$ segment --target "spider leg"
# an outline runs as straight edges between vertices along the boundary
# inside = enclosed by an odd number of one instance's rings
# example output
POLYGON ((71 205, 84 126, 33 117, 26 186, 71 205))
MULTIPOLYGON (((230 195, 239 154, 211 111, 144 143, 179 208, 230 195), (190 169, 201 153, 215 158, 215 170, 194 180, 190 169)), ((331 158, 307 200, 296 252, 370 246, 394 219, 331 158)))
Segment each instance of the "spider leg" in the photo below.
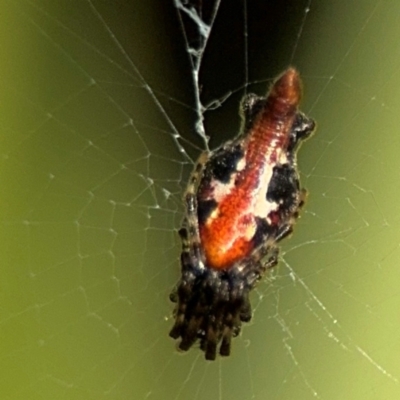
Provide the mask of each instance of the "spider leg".
POLYGON ((200 244, 200 237, 198 219, 198 207, 197 192, 200 180, 202 174, 209 155, 207 152, 203 152, 200 157, 191 175, 184 198, 184 202, 186 210, 185 218, 183 219, 182 226, 179 232, 182 242, 182 251, 190 251, 191 246, 193 243, 200 244))
POLYGON ((278 247, 274 247, 271 251, 272 251, 272 253, 268 259, 267 259, 263 265, 263 267, 265 270, 270 269, 274 267, 278 264, 279 250, 279 248, 278 247))
POLYGON ((214 360, 216 356, 217 347, 220 342, 219 351, 220 356, 229 356, 231 348, 231 339, 239 334, 241 327, 241 315, 244 303, 248 300, 248 292, 243 290, 243 286, 237 283, 238 281, 233 280, 228 276, 220 276, 220 284, 219 291, 215 288, 213 293, 218 293, 211 307, 212 311, 205 322, 205 333, 201 341, 201 348, 205 353, 206 360, 214 360))
POLYGON ((186 215, 178 232, 182 242, 182 247, 180 263, 181 263, 181 279, 172 291, 170 295, 170 300, 176 304, 174 312, 175 323, 169 334, 172 338, 176 339, 181 338, 179 348, 184 351, 188 350, 197 339, 199 329, 204 324, 203 320, 206 313, 204 307, 207 301, 192 293, 199 290, 195 288, 198 277, 204 272, 200 269, 202 264, 202 256, 200 246, 200 238, 197 213, 198 205, 196 193, 205 162, 208 156, 207 153, 203 153, 199 159, 190 178, 184 197, 184 202, 186 210, 186 215))
POLYGON ((286 224, 285 224, 279 228, 276 234, 276 242, 278 242, 284 239, 290 235, 293 231, 293 224, 294 223, 290 222, 286 224))

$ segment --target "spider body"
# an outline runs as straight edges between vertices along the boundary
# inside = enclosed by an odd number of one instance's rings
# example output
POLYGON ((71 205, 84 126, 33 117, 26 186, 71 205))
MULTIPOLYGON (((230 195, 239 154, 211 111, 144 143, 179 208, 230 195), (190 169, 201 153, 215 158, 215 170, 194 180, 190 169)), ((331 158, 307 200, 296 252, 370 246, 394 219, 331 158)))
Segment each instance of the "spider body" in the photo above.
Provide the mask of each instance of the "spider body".
POLYGON ((180 338, 179 348, 185 352, 198 340, 207 360, 215 360, 218 345, 221 356, 230 355, 231 339, 239 334, 242 322, 247 322, 252 318, 249 294, 268 268, 275 266, 278 261, 278 242, 291 233, 300 209, 305 201, 306 191, 300 187, 296 161, 296 153, 300 142, 311 135, 316 123, 298 110, 301 94, 301 80, 295 68, 289 68, 274 82, 267 97, 259 97, 251 93, 245 97, 241 106, 244 121, 242 132, 238 137, 212 152, 204 152, 200 157, 190 178, 184 199, 186 214, 179 232, 182 240, 181 267, 181 278, 171 296, 171 300, 177 303, 174 313, 176 321, 169 335, 176 339, 180 338))

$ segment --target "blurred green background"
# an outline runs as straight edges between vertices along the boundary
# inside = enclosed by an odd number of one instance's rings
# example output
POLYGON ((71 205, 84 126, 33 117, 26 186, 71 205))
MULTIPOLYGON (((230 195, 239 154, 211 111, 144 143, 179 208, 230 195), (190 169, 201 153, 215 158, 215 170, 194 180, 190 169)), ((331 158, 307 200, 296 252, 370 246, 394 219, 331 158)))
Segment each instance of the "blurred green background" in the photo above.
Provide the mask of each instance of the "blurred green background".
POLYGON ((399 399, 400 301, 399 280, 400 207, 399 150, 400 34, 399 27, 400 4, 392 1, 322 2, 222 1, 209 38, 200 73, 201 95, 205 105, 221 99, 222 106, 205 112, 205 124, 212 148, 236 133, 239 127, 238 104, 245 91, 265 93, 272 79, 292 62, 303 75, 305 94, 302 109, 318 121, 317 134, 300 149, 299 164, 303 183, 311 195, 292 238, 283 244, 281 263, 253 293, 255 317, 233 344, 233 356, 210 364, 197 349, 183 355, 177 353, 168 333, 172 323, 168 294, 179 275, 179 243, 176 232, 182 216, 181 194, 194 161, 205 144, 195 133, 194 87, 187 47, 196 44, 196 29, 173 2, 43 1, 7 1, 2 2, 0 21, 0 236, 0 398, 5 399, 285 399, 399 399))

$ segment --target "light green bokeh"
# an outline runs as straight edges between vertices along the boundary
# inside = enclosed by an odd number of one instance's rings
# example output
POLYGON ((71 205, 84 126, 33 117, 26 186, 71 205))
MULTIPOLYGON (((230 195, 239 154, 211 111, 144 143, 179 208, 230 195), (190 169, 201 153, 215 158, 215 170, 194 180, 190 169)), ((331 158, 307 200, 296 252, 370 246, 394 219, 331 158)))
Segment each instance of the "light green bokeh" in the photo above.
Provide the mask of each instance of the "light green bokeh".
MULTIPOLYGON (((320 399, 399 399, 400 306, 399 229, 400 205, 399 194, 400 59, 398 21, 400 6, 391 1, 326 4, 312 3, 293 61, 302 73, 306 92, 303 109, 318 121, 318 133, 298 153, 302 180, 311 195, 292 238, 284 243, 281 263, 254 294, 255 317, 234 342, 233 357, 208 364, 196 349, 183 356, 174 351, 173 341, 166 336, 172 324, 168 294, 178 275, 179 244, 174 230, 181 218, 180 194, 192 164, 179 150, 165 115, 173 120, 179 132, 192 128, 185 108, 170 100, 186 99, 174 58, 161 51, 171 45, 163 30, 163 17, 157 9, 136 6, 138 11, 120 21, 117 8, 81 1, 79 10, 27 2, 6 2, 0 17, 0 122, 1 142, 0 251, 2 276, 0 282, 0 398, 10 399, 311 399, 315 390, 320 399), (132 63, 139 69, 167 111, 164 115, 139 79, 132 63), (111 29, 129 58, 123 55, 107 27, 111 29)), ((188 143, 182 142, 187 154, 196 154, 188 143)), ((282 55, 282 65, 290 59, 290 52, 282 55)))

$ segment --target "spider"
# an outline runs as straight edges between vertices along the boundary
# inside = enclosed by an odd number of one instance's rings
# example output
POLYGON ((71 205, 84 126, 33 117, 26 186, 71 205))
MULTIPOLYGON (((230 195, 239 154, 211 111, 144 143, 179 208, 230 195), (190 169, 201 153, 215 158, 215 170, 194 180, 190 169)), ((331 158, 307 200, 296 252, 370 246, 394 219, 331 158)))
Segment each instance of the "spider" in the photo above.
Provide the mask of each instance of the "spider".
POLYGON ((202 153, 190 177, 184 197, 186 212, 179 234, 182 241, 181 264, 181 277, 169 298, 176 303, 174 313, 175 323, 170 332, 171 337, 180 340, 177 348, 187 352, 197 341, 207 360, 214 360, 218 351, 221 356, 230 355, 232 338, 240 333, 242 322, 250 322, 252 315, 249 294, 268 269, 278 264, 278 243, 292 232, 293 226, 306 199, 306 190, 300 187, 296 156, 299 144, 314 132, 315 122, 298 110, 301 94, 301 80, 296 69, 290 67, 276 79, 266 97, 249 94, 244 97, 240 107, 243 119, 241 132, 237 137, 213 151, 202 153))

